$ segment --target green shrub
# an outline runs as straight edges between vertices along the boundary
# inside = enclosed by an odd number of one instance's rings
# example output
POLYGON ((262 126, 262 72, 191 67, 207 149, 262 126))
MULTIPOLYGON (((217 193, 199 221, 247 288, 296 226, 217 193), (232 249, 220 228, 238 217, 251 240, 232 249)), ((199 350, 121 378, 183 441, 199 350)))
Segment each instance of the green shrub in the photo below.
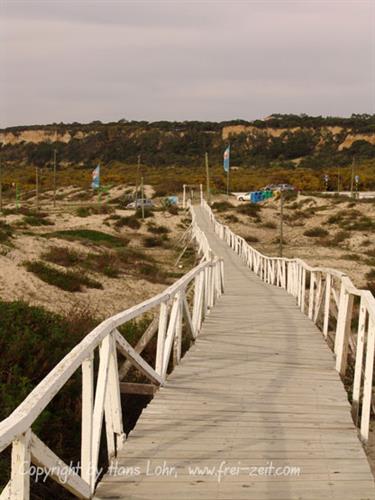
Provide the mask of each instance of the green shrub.
POLYGON ((371 257, 375 257, 375 248, 373 248, 368 250, 364 253, 368 256, 371 257))
POLYGON ((68 267, 73 266, 80 263, 84 258, 84 256, 76 251, 65 247, 52 247, 42 255, 42 259, 53 263, 61 266, 68 267))
POLYGON ((160 237, 152 236, 154 237, 147 237, 143 238, 143 243, 145 247, 152 247, 163 246, 164 244, 168 239, 169 238, 165 235, 164 235, 160 237))
POLYGON ((153 283, 165 283, 167 276, 162 270, 159 266, 152 264, 147 263, 143 263, 138 267, 139 277, 144 279, 153 283))
POLYGON ((110 214, 114 212, 115 210, 114 208, 106 204, 102 205, 96 206, 82 206, 76 209, 76 215, 80 217, 89 217, 87 216, 98 214, 96 215, 105 214, 110 214))
POLYGON ((315 227, 308 230, 304 231, 303 235, 310 237, 323 237, 328 235, 328 231, 327 231, 323 228, 319 227, 315 227))
POLYGON ((155 262, 152 256, 145 254, 142 250, 134 248, 123 248, 117 250, 116 253, 117 258, 119 259, 121 263, 127 266, 132 266, 132 268, 136 268, 138 263, 147 262, 155 262))
POLYGON ((220 201, 222 202, 213 202, 211 206, 212 210, 215 210, 219 212, 227 211, 235 207, 230 202, 224 201, 220 201))
MULTIPOLYGON (((145 208, 144 211, 144 218, 147 218, 154 217, 154 213, 152 209, 148 208, 145 208)), ((135 213, 135 217, 139 218, 137 219, 143 218, 142 215, 142 209, 140 208, 138 208, 135 213)))
POLYGON ((110 252, 99 254, 89 254, 86 258, 83 264, 94 272, 101 273, 111 278, 116 278, 119 276, 121 268, 121 262, 118 257, 116 253, 110 252))
POLYGON ((343 231, 338 231, 335 236, 331 239, 333 245, 337 245, 350 237, 350 232, 341 230, 343 231))
POLYGON ((375 229, 375 222, 372 218, 365 216, 363 216, 356 220, 345 220, 340 223, 340 227, 341 227, 348 230, 363 231, 374 231, 375 229))
POLYGON ((253 203, 248 203, 241 205, 237 206, 237 212, 241 214, 246 215, 253 218, 259 219, 259 214, 261 210, 261 206, 257 204, 253 203))
POLYGON ((357 254, 352 253, 350 254, 345 254, 340 257, 345 260, 359 261, 361 260, 361 256, 357 254))
POLYGON ((179 214, 179 210, 178 206, 174 205, 171 205, 167 207, 167 212, 172 215, 177 215, 179 214))
POLYGON ((262 222, 261 227, 269 229, 276 229, 277 227, 276 223, 275 223, 271 221, 267 221, 263 223, 262 222))
POLYGON ((61 271, 50 266, 41 261, 32 261, 25 264, 27 270, 35 274, 38 278, 47 283, 54 286, 70 292, 78 292, 82 291, 82 287, 85 286, 89 288, 102 288, 101 283, 88 277, 81 272, 65 271, 67 272, 61 271))
POLYGON ((170 229, 168 227, 160 225, 155 225, 151 223, 149 223, 148 226, 148 230, 150 233, 157 234, 166 234, 170 233, 170 229))
POLYGON ((91 215, 91 211, 90 211, 89 207, 78 207, 76 211, 76 215, 80 217, 87 217, 91 215))
POLYGON ((5 243, 9 242, 12 237, 14 233, 13 229, 10 225, 3 221, 0 221, 0 243, 5 243))
POLYGON ((250 244, 251 243, 259 242, 259 240, 256 236, 250 235, 248 235, 244 237, 245 241, 250 244))
POLYGON ((129 227, 129 228, 137 230, 141 227, 141 223, 137 217, 133 215, 133 216, 120 217, 115 223, 115 227, 118 229, 125 226, 129 227))
POLYGON ((27 224, 31 226, 49 226, 54 225, 54 222, 50 221, 48 218, 44 217, 40 217, 37 215, 27 215, 29 216, 25 216, 23 220, 27 224))
POLYGON ((101 245, 101 244, 112 247, 121 247, 127 245, 128 241, 123 238, 116 237, 110 234, 99 231, 87 229, 78 229, 74 230, 65 230, 57 231, 50 233, 44 236, 50 237, 54 237, 69 240, 79 240, 101 245))
POLYGON ((370 280, 371 281, 375 281, 375 268, 371 269, 367 274, 366 272, 366 278, 370 280))
MULTIPOLYGON (((273 240, 273 243, 278 244, 280 244, 280 238, 279 236, 277 237, 273 240)), ((285 245, 287 245, 287 241, 283 238, 282 240, 282 244, 285 245)))
POLYGON ((292 201, 297 199, 298 195, 298 192, 296 191, 283 191, 283 196, 285 201, 288 202, 292 201))
POLYGON ((229 223, 235 223, 239 222, 239 218, 236 215, 232 214, 227 214, 229 215, 225 215, 225 221, 229 223))

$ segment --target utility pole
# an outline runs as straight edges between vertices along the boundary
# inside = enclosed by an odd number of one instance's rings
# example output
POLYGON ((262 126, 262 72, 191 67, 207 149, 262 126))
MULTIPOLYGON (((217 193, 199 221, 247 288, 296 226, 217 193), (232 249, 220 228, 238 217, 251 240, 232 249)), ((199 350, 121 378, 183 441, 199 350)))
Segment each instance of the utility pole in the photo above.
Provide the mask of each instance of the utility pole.
MULTIPOLYGON (((144 219, 144 186, 143 175, 141 178, 141 207, 142 219, 144 219)), ((137 202, 136 203, 137 205, 137 202)))
POLYGON ((36 183, 36 206, 37 212, 39 209, 39 170, 37 166, 36 169, 36 179, 35 177, 36 183))
POLYGON ((0 211, 2 212, 3 207, 2 198, 2 172, 1 157, 0 160, 0 211))
POLYGON ((53 206, 55 209, 56 205, 56 155, 57 153, 55 148, 54 151, 54 157, 53 176, 53 206))
POLYGON ((355 156, 353 156, 352 166, 351 171, 351 188, 350 186, 351 195, 353 198, 354 186, 354 182, 355 164, 355 156))
POLYGON ((209 205, 211 200, 210 191, 210 186, 209 167, 208 154, 206 151, 205 156, 206 175, 207 185, 207 201, 209 205))
POLYGON ((283 215, 284 201, 284 197, 283 190, 281 190, 280 193, 280 225, 279 244, 279 257, 282 257, 283 255, 283 215))
POLYGON ((138 155, 137 162, 137 166, 136 183, 135 198, 135 202, 138 198, 139 182, 140 165, 141 163, 141 155, 138 155))
POLYGON ((340 167, 338 167, 337 180, 337 192, 339 195, 340 189, 340 167))

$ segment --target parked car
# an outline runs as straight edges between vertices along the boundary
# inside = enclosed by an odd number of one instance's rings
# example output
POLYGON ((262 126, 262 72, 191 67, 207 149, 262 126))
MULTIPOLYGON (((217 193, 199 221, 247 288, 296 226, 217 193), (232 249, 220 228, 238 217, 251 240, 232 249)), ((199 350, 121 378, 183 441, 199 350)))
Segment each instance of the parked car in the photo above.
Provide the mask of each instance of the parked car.
POLYGON ((126 208, 129 209, 141 208, 143 203, 143 207, 147 209, 149 209, 153 207, 154 205, 151 199, 138 199, 126 205, 126 208))
POLYGON ((296 189, 295 187, 289 184, 270 184, 261 189, 261 191, 295 191, 296 189))
POLYGON ((237 200, 240 201, 250 201, 251 192, 246 192, 248 193, 241 193, 236 196, 237 200))

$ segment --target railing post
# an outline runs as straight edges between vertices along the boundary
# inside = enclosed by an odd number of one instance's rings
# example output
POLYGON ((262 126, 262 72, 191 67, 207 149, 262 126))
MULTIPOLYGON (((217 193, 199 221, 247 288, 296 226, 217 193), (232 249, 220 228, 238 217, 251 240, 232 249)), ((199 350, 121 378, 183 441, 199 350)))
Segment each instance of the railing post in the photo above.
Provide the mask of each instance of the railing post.
POLYGON ((323 294, 322 285, 322 275, 320 271, 318 274, 317 272, 317 286, 314 303, 314 309, 313 320, 316 324, 318 318, 319 312, 321 306, 322 300, 322 292, 323 294))
POLYGON ((95 399, 93 414, 92 450, 91 473, 91 491, 94 492, 96 479, 99 454, 100 441, 103 422, 104 407, 106 392, 108 376, 109 361, 111 349, 111 341, 109 333, 102 341, 100 347, 100 358, 99 369, 97 379, 95 399))
POLYGON ((296 292, 297 296, 297 304, 299 308, 301 304, 301 295, 302 277, 302 267, 300 263, 296 263, 297 271, 297 288, 296 292))
POLYGON ((305 308, 305 304, 306 286, 306 270, 304 267, 302 270, 302 276, 301 295, 301 312, 303 312, 304 314, 305 308))
POLYGON ((324 309, 323 334, 326 339, 328 334, 329 320, 330 307, 331 291, 331 276, 328 272, 326 275, 325 302, 324 309))
POLYGON ((176 328, 175 332, 173 350, 173 362, 174 366, 178 365, 180 361, 181 357, 182 339, 182 304, 183 306, 182 299, 182 293, 181 291, 177 293, 177 299, 178 303, 177 308, 176 328))
POLYGON ((92 444, 93 422, 94 383, 93 354, 91 354, 82 364, 82 419, 81 442, 81 478, 91 486, 92 481, 91 476, 92 470, 92 444))
POLYGON ((369 325, 367 339, 367 345, 365 369, 364 377, 363 398, 361 421, 361 427, 360 432, 361 438, 365 443, 368 441, 369 433, 370 414, 371 408, 372 396, 373 374, 375 347, 375 319, 370 315, 369 321, 369 325))
POLYGON ((160 305, 159 324, 158 326, 157 343, 156 359, 155 368, 156 372, 160 375, 162 375, 163 371, 164 347, 165 345, 165 337, 167 329, 168 319, 168 306, 167 302, 162 302, 160 305))
POLYGON ((356 425, 358 425, 359 408, 360 404, 360 399, 362 376, 363 357, 365 341, 365 334, 366 320, 367 312, 363 297, 361 296, 359 317, 358 326, 357 341, 355 361, 355 370, 353 384, 352 409, 352 413, 353 419, 356 425))
POLYGON ((345 284, 346 278, 343 276, 341 285, 339 306, 335 342, 336 364, 336 369, 341 375, 345 374, 347 365, 348 345, 351 328, 351 324, 353 300, 353 296, 347 290, 345 284))
POLYGON ((28 500, 30 496, 30 477, 29 473, 30 465, 30 447, 31 429, 28 429, 25 433, 20 435, 14 440, 12 445, 11 464, 10 500, 28 500))
POLYGON ((308 315, 309 319, 313 319, 314 298, 315 278, 315 273, 312 271, 310 271, 310 283, 309 296, 308 315))

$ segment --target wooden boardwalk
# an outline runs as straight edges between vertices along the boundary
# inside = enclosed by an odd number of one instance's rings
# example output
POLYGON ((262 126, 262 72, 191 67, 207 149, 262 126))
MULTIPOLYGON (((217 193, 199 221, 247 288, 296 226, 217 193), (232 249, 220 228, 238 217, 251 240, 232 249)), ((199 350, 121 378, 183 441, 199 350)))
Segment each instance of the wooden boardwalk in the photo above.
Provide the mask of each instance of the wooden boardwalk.
POLYGON ((215 236, 202 209, 197 208, 198 222, 205 231, 214 252, 225 260, 225 293, 205 321, 198 339, 144 411, 113 466, 98 485, 95 498, 106 499, 193 500, 197 499, 306 500, 375 500, 373 476, 352 420, 346 392, 334 367, 334 359, 319 330, 295 305, 295 299, 281 289, 265 284, 247 268, 226 244, 215 236))

